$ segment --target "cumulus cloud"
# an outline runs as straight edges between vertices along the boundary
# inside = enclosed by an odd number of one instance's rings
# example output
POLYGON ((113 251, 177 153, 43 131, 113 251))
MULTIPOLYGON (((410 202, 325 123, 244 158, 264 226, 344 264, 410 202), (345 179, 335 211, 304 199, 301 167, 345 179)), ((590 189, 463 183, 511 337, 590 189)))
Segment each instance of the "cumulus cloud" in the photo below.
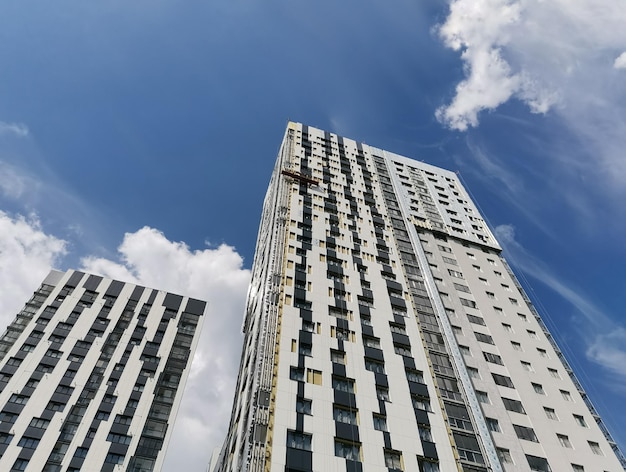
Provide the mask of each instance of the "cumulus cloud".
POLYGON ((27 126, 22 123, 15 123, 0 121, 0 136, 5 135, 12 135, 18 137, 25 137, 29 135, 29 130, 27 126))
POLYGON ((89 257, 83 259, 82 264, 84 270, 173 292, 188 295, 208 301, 209 307, 185 392, 168 450, 164 470, 205 470, 213 448, 221 445, 228 425, 239 362, 242 337, 240 331, 250 274, 243 266, 243 260, 233 247, 225 245, 193 251, 184 243, 170 241, 156 229, 145 227, 134 233, 127 233, 118 249, 120 257, 118 261, 103 258, 89 257))
POLYGON ((614 62, 614 68, 619 69, 626 69, 626 52, 624 52, 616 58, 614 62))
MULTIPOLYGON (((556 104, 566 113, 572 112, 570 105, 575 101, 591 103, 593 95, 604 97, 611 92, 604 81, 611 67, 610 51, 623 51, 626 44, 626 11, 620 3, 612 0, 558 0, 547 2, 539 0, 452 0, 448 16, 437 31, 446 46, 461 52, 466 78, 457 85, 452 102, 436 110, 438 119, 451 128, 461 130, 477 125, 479 112, 494 109, 512 98, 522 100, 534 113, 545 113, 556 104)), ((615 67, 622 62, 618 57, 615 67)))
POLYGON ((66 242, 44 232, 41 227, 39 220, 34 216, 29 217, 21 216, 11 216, 4 212, 0 211, 0 324, 2 328, 9 324, 17 313, 41 283, 52 267, 59 263, 61 259, 66 253, 66 242))

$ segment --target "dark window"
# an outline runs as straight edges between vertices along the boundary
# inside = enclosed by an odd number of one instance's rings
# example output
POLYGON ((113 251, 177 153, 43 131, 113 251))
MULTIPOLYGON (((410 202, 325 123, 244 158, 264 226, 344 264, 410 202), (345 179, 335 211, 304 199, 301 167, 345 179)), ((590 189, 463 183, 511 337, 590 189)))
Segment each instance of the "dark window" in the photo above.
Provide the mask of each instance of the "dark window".
POLYGON ((505 408, 509 411, 517 412, 518 413, 525 414, 525 411, 522 404, 519 400, 510 399, 506 398, 502 398, 505 408))
POLYGON ((517 425, 513 425, 515 431, 518 438, 534 442, 539 442, 533 429, 528 427, 517 425))
POLYGON ((492 372, 492 376, 494 380, 497 385, 506 387, 510 388, 514 388, 514 386, 512 381, 509 377, 493 373, 492 372))
POLYGON ((311 444, 312 436, 309 434, 301 433, 293 431, 287 431, 287 447, 291 448, 304 450, 311 451, 311 444))

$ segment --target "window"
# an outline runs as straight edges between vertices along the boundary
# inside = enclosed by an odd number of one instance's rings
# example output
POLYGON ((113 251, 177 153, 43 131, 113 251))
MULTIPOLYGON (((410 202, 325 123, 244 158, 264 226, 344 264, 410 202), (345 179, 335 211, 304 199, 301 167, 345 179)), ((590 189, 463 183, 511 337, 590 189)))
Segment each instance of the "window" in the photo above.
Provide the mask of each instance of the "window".
POLYGON ((483 333, 477 332, 475 332, 475 336, 478 341, 481 342, 490 344, 494 344, 493 338, 489 335, 483 333))
POLYGON ((364 346, 373 348, 380 349, 380 342, 379 338, 376 338, 367 336, 363 336, 363 342, 364 346))
POLYGON ((420 424, 419 426, 418 424, 418 430, 420 438, 423 441, 433 442, 432 434, 430 428, 426 426, 420 424))
POLYGON ((341 351, 333 350, 331 348, 331 362, 339 364, 345 365, 345 353, 341 351))
POLYGON ((469 347, 464 345, 459 345, 459 349, 463 355, 471 356, 471 352, 469 347))
POLYGON ((402 470, 401 457, 401 453, 397 451, 385 450, 384 452, 385 466, 390 469, 398 470, 402 470))
POLYGON ((459 297, 459 299, 462 305, 468 307, 472 308, 476 308, 477 306, 476 302, 472 300, 464 299, 466 298, 459 297))
POLYGON ((487 352, 483 352, 483 355, 486 361, 492 363, 500 365, 504 365, 502 361, 502 359, 499 355, 487 352))
POLYGON ((464 279, 464 278, 463 274, 459 271, 454 270, 452 269, 448 269, 448 273, 453 277, 464 279))
POLYGON ((580 465, 575 464, 571 464, 572 466, 572 470, 575 472, 584 472, 584 467, 580 465))
POLYGON ((342 377, 333 377, 332 382, 333 389, 350 393, 354 393, 354 380, 342 377))
POLYGON ((521 439, 534 442, 539 442, 533 429, 528 427, 523 426, 514 424, 513 426, 515 431, 518 438, 521 439))
POLYGON ((339 406, 333 406, 333 416, 335 421, 342 423, 356 425, 357 423, 357 414, 355 410, 353 410, 339 406))
POLYGON ((588 427, 585 420, 583 416, 578 415, 574 414, 573 416, 576 422, 579 426, 587 428, 588 427))
POLYGON ((433 412, 431 407, 429 398, 420 396, 413 395, 411 396, 413 407, 416 409, 429 412, 433 412))
POLYGON ((20 459, 18 458, 14 463, 11 469, 11 472, 18 472, 25 471, 28 465, 29 461, 30 460, 24 459, 20 459))
POLYGON ((312 436, 309 434, 301 433, 293 431, 287 431, 287 447, 297 449, 311 451, 311 446, 312 436))
POLYGON ((29 397, 23 395, 13 394, 12 394, 8 401, 8 402, 12 403, 21 404, 26 404, 28 401, 29 397))
POLYGON ((45 419, 39 418, 33 418, 30 423, 29 426, 35 428, 41 429, 45 429, 49 425, 50 421, 45 419))
POLYGON ((514 388, 513 382, 510 378, 510 377, 492 373, 492 378, 493 376, 494 381, 497 385, 509 388, 514 388))
POLYGON ((115 420, 114 418, 114 423, 125 425, 130 425, 132 422, 132 417, 130 416, 120 415, 116 415, 115 420))
POLYGON ((511 341, 511 344, 514 350, 518 351, 522 351, 523 350, 521 344, 519 342, 511 341))
POLYGON ((311 356, 312 354, 312 345, 307 343, 303 343, 301 342, 299 346, 299 354, 302 355, 307 356, 311 356))
POLYGON ((23 436, 18 443, 18 446, 29 449, 35 449, 38 445, 40 441, 40 439, 23 436))
POLYGON ((307 399, 300 397, 298 399, 297 397, 296 408, 296 412, 302 414, 311 415, 312 405, 312 401, 309 399, 307 399))
POLYGON ((378 386, 377 385, 376 390, 378 400, 380 400, 388 402, 390 401, 389 392, 387 388, 378 386))
POLYGON ((591 441, 588 441, 588 443, 593 453, 597 455, 604 455, 600 447, 599 443, 591 441))
POLYGON ((477 369, 473 367, 467 367, 467 372, 470 378, 479 379, 481 378, 478 369, 477 369))
POLYGON ((119 454, 109 453, 108 453, 106 457, 104 462, 107 463, 115 464, 119 464, 123 463, 124 459, 124 456, 119 454))
POLYGON ((538 336, 536 332, 532 330, 527 330, 527 332, 530 338, 533 339, 538 339, 538 336))
POLYGON ((512 464, 513 462, 509 449, 501 448, 497 448, 497 453, 499 460, 503 463, 507 463, 512 464))
POLYGON ((470 322, 471 323, 472 323, 484 326, 486 325, 484 319, 481 317, 468 314, 467 313, 467 317, 470 322))
POLYGON ((496 299, 495 294, 492 292, 487 291, 485 292, 488 298, 491 299, 496 299))
POLYGON ((394 344, 394 350, 396 354, 407 357, 411 357, 411 353, 410 346, 399 344, 394 344))
POLYGON ((440 469, 438 463, 429 461, 429 460, 421 458, 418 458, 418 464, 420 472, 440 472, 440 469))
POLYGON ((563 399, 567 401, 573 401, 572 397, 569 391, 564 390, 560 390, 560 392, 562 396, 563 399))
POLYGON ((373 415, 373 421, 374 429, 380 431, 387 431, 386 417, 382 415, 374 414, 373 415))
POLYGON ((541 384, 535 383, 531 383, 535 392, 535 393, 543 395, 545 395, 545 392, 541 384))
POLYGON ((531 364, 531 363, 524 361, 520 361, 523 368, 528 372, 534 372, 534 370, 531 364))
POLYGON ((513 298, 509 298, 509 300, 511 304, 516 306, 520 304, 518 302, 517 300, 513 298))
POLYGON ((526 455, 526 458, 532 472, 551 472, 551 469, 546 459, 539 457, 530 455, 526 455))
POLYGON ((480 277, 479 276, 479 280, 485 285, 489 285, 489 283, 487 279, 480 277))
POLYGON ((544 411, 545 411, 546 415, 549 419, 558 421, 558 417, 554 409, 552 408, 547 407, 543 407, 544 411))
POLYGON ((410 382, 424 383, 423 372, 412 369, 406 369, 406 374, 407 380, 412 381, 410 382))
POLYGON ((51 401, 47 404, 46 408, 47 410, 56 411, 63 411, 65 405, 66 404, 57 402, 51 401))
POLYGON ((360 461, 360 445, 355 443, 351 443, 337 440, 335 440, 335 456, 344 458, 349 460, 356 461, 360 461))
POLYGON ((495 432, 501 432, 501 431, 498 420, 494 418, 485 417, 486 421, 488 427, 490 431, 495 432))
POLYGON ((572 448, 571 442, 570 441, 567 435, 557 434, 557 437, 561 445, 566 448, 572 448))
POLYGON ((479 402, 486 404, 490 404, 490 399, 489 401, 488 393, 483 391, 476 390, 476 396, 479 402))
POLYGON ((471 293, 470 289, 466 285, 455 283, 453 283, 454 288, 459 291, 467 293, 471 293))
POLYGON ((78 458, 84 458, 87 456, 89 449, 89 448, 82 447, 78 447, 75 452, 73 457, 78 458))
POLYGON ((290 379, 293 380, 300 381, 304 381, 305 377, 304 374, 304 370, 303 368, 293 367, 293 365, 290 369, 290 379))
POLYGON ((376 373, 385 373, 384 363, 371 359, 366 358, 365 361, 365 368, 370 371, 376 373))
POLYGON ((311 369, 307 369, 307 382, 310 383, 317 385, 322 385, 322 372, 317 370, 311 369))
POLYGON ((514 332, 514 331, 511 325, 506 323, 502 323, 502 325, 505 331, 512 333, 514 332))
POLYGON ((555 378, 560 379, 561 377, 557 370, 556 369, 548 368, 548 371, 553 378, 555 378))
POLYGON ((502 400, 506 410, 522 414, 526 414, 522 404, 519 400, 504 398, 503 396, 502 400))

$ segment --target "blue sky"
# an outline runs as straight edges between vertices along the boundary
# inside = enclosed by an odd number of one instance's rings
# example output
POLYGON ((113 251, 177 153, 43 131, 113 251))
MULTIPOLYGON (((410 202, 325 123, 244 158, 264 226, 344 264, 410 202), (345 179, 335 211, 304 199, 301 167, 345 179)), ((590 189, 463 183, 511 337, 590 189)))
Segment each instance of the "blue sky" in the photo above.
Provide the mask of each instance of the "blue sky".
POLYGON ((513 265, 618 441, 626 446, 626 321, 623 308, 626 304, 626 206, 626 11, 615 0, 463 0, 303 2, 234 0, 194 1, 145 0, 132 2, 6 2, 0 6, 0 301, 0 322, 6 324, 52 265, 62 269, 79 267, 212 299, 214 307, 174 435, 167 467, 183 463, 191 470, 201 470, 226 427, 239 351, 239 329, 262 201, 287 120, 299 121, 461 173, 462 179, 503 244, 513 265))

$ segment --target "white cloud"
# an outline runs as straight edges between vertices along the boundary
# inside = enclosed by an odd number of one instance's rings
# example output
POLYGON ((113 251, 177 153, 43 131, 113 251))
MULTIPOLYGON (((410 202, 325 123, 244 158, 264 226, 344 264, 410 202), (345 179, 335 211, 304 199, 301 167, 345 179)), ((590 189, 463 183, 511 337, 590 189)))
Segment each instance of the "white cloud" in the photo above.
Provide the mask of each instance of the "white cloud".
POLYGON ((160 231, 145 227, 134 233, 127 233, 118 249, 121 257, 119 262, 101 258, 88 257, 82 260, 84 270, 198 298, 209 301, 209 307, 204 326, 170 444, 163 470, 205 470, 213 448, 221 445, 229 419, 240 357, 241 340, 240 329, 243 318, 245 299, 250 277, 249 271, 244 269, 242 257, 228 245, 192 251, 185 243, 169 241, 160 231))
POLYGON ((614 60, 614 68, 619 69, 626 69, 626 52, 624 52, 614 60))
POLYGON ((27 126, 22 123, 15 123, 0 121, 0 136, 5 135, 12 135, 18 137, 25 137, 29 135, 29 130, 27 126))
POLYGON ((66 252, 66 242, 42 231, 38 218, 20 216, 12 217, 0 210, 0 327, 6 327, 37 288, 53 266, 59 262, 66 252))
POLYGON ((544 113, 558 103, 559 113, 583 119, 574 103, 594 104, 600 106, 611 105, 611 100, 599 104, 594 96, 603 98, 624 92, 618 83, 613 87, 607 86, 611 69, 612 51, 623 51, 626 44, 626 11, 621 3, 613 0, 556 0, 548 2, 540 0, 452 0, 448 17, 437 31, 446 46, 461 51, 466 77, 457 87, 453 102, 437 110, 437 118, 453 129, 463 130, 478 124, 478 115, 481 111, 494 109, 512 98, 521 99, 534 113, 544 113))

